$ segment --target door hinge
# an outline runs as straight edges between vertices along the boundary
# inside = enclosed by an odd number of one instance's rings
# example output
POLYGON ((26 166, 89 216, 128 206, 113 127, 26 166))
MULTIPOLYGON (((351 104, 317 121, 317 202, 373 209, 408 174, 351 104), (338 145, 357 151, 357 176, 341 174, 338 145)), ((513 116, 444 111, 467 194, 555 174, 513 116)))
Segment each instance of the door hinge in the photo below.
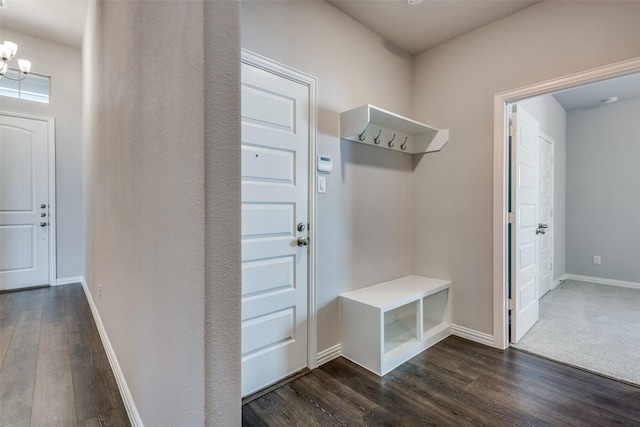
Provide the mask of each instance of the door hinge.
POLYGON ((508 309, 514 311, 515 309, 515 301, 513 299, 509 299, 508 302, 508 309))
POLYGON ((515 222, 515 214, 512 212, 508 212, 508 223, 510 224, 514 224, 515 222))
POLYGON ((550 263, 550 271, 553 271, 553 263, 550 263))
POLYGON ((514 125, 509 125, 509 136, 512 137, 513 137, 515 132, 515 128, 514 125))

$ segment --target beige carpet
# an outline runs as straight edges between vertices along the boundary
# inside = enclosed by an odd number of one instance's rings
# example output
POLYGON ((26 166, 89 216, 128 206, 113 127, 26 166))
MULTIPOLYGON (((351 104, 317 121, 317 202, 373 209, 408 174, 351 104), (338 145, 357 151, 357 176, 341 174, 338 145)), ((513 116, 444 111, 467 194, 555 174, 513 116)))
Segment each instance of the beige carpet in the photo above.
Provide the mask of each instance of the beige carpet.
POLYGON ((567 280, 545 295, 540 301, 540 318, 534 327, 513 347, 598 373, 640 385, 640 289, 634 289, 567 280))

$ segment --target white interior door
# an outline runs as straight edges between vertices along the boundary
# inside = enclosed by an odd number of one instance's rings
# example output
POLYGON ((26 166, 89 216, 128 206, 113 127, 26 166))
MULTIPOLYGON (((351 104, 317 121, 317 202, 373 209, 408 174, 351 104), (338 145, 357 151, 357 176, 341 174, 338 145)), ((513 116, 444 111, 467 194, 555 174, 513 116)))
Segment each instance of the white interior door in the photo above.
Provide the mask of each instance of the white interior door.
POLYGON ((511 167, 511 208, 515 215, 515 222, 512 226, 511 239, 511 311, 511 342, 516 344, 537 321, 539 312, 538 299, 538 221, 537 217, 538 187, 537 171, 538 167, 537 150, 539 127, 538 122, 520 106, 514 105, 512 118, 511 167))
POLYGON ((552 222, 553 208, 553 140, 545 135, 540 134, 538 140, 538 223, 548 227, 543 230, 545 233, 538 236, 539 244, 538 254, 539 298, 551 290, 553 279, 553 220, 552 222))
POLYGON ((48 190, 49 186, 48 155, 48 123, 45 121, 23 118, 0 114, 0 291, 49 284, 49 236, 48 227, 49 203, 48 190))
POLYGON ((309 91, 309 87, 243 62, 241 92, 242 132, 242 395, 246 396, 270 385, 293 373, 307 367, 307 292, 308 246, 298 246, 298 240, 307 238, 308 215, 309 91))

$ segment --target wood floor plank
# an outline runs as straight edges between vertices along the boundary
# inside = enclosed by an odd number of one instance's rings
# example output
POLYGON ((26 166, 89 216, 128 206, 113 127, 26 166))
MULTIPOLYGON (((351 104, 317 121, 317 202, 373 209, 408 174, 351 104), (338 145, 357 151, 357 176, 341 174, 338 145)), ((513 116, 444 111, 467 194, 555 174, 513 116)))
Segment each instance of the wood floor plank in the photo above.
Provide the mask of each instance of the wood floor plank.
POLYGON ((47 371, 36 375, 31 417, 31 424, 35 426, 71 426, 76 424, 76 416, 71 368, 68 367, 60 369, 47 371))
POLYGON ((130 423, 81 285, 66 285, 54 287, 0 294, 0 390, 0 426, 12 426, 17 427, 54 425, 65 426, 129 426, 130 423))
POLYGON ((310 426, 336 425, 449 426, 478 425, 501 426, 583 426, 640 425, 640 388, 608 379, 514 350, 501 351, 451 336, 381 378, 342 358, 335 359, 288 385, 243 406, 243 426, 299 425, 310 426))

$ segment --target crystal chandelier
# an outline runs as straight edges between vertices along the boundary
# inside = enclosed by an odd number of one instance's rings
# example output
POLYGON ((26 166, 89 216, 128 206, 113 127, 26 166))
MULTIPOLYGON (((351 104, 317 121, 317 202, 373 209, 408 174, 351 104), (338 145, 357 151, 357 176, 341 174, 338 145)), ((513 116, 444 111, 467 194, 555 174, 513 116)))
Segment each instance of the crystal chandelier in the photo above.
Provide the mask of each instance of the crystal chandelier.
POLYGON ((8 62, 15 56, 18 47, 15 43, 8 41, 4 41, 4 43, 0 45, 0 80, 4 77, 10 80, 19 81, 25 79, 31 68, 31 62, 24 59, 18 59, 18 65, 20 70, 18 74, 18 78, 12 78, 6 75, 5 75, 8 69, 8 62))

